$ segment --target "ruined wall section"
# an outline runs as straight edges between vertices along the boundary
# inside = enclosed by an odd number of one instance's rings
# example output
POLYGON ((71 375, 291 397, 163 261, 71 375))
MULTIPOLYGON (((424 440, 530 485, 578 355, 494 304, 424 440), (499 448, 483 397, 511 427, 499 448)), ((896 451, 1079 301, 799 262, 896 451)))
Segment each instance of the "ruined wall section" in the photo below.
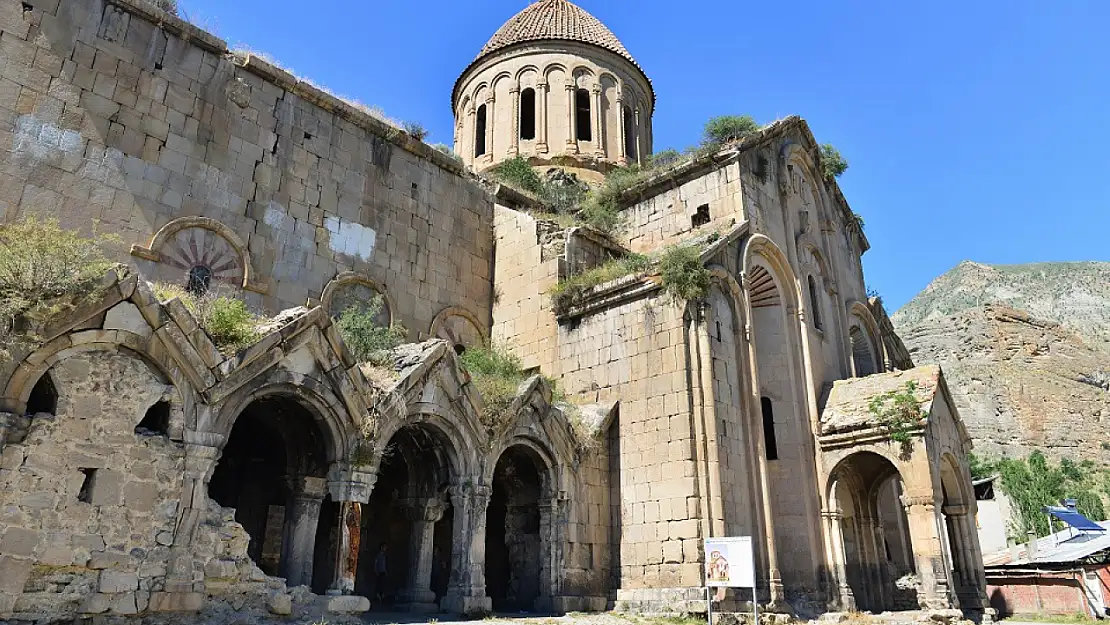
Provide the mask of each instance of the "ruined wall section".
MULTIPOLYGON (((579 464, 575 467, 573 479, 568 484, 566 536, 562 537, 566 546, 559 571, 561 594, 555 607, 559 611, 604 611, 607 606, 612 577, 611 568, 612 563, 609 477, 608 473, 609 465, 603 443, 599 442, 598 447, 581 451, 579 464)), ((555 529, 555 538, 559 538, 560 529, 555 529)))
POLYGON ((620 241, 636 253, 648 253, 690 237, 699 231, 724 230, 747 219, 744 208, 739 166, 734 162, 698 176, 690 178, 672 188, 663 190, 624 209, 625 228, 620 241))
MULTIPOLYGON (((135 430, 150 407, 177 394, 173 387, 141 359, 124 351, 80 351, 56 364, 49 372, 59 396, 56 414, 36 414, 23 441, 5 445, 0 456, 0 615, 13 614, 15 619, 58 618, 97 614, 126 615, 172 609, 199 609, 204 596, 194 593, 192 606, 171 601, 164 588, 178 516, 185 459, 184 446, 156 433, 135 430)), ((233 520, 233 513, 212 505, 189 550, 197 571, 204 571, 209 592, 267 595, 266 579, 247 557, 248 535, 233 520)))
POLYGON ((0 83, 0 146, 0 220, 35 214, 57 218, 67 227, 118 233, 126 244, 120 260, 133 262, 148 278, 183 284, 192 266, 206 265, 221 288, 243 296, 252 307, 271 313, 320 298, 326 285, 340 273, 352 270, 388 293, 395 319, 408 327, 413 338, 426 335, 436 314, 451 306, 469 311, 478 320, 488 319, 492 274, 491 199, 446 156, 256 57, 231 57, 223 41, 134 0, 37 0, 23 4, 6 2, 0 10, 0 38, 5 67, 0 83), (175 230, 174 219, 198 216, 217 222, 175 230), (125 254, 132 244, 140 248, 133 257, 125 254))

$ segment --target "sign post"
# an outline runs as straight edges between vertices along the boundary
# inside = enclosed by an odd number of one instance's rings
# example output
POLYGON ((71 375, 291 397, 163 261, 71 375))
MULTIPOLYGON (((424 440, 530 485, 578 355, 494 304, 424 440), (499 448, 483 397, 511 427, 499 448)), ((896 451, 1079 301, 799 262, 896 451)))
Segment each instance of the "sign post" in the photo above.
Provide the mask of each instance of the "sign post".
POLYGON ((712 625, 712 598, 709 588, 742 587, 750 587, 752 591, 755 625, 758 625, 758 613, 753 545, 751 537, 735 537, 705 538, 704 545, 709 625, 712 625))

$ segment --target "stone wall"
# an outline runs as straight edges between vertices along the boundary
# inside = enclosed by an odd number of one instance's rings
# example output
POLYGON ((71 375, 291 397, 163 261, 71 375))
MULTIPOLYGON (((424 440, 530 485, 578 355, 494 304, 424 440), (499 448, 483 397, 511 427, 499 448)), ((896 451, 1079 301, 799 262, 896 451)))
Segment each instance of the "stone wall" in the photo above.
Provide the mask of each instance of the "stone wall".
MULTIPOLYGON (((123 352, 78 352, 56 364, 50 372, 60 400, 56 414, 35 414, 25 440, 4 446, 0 458, 0 587, 0 614, 14 613, 17 618, 60 618, 103 613, 122 615, 200 607, 201 595, 190 598, 194 605, 170 602, 164 586, 177 524, 185 458, 184 445, 148 431, 135 431, 148 409, 161 401, 178 402, 174 388, 139 357, 123 352)), ((196 569, 212 580, 207 590, 218 595, 234 587, 234 594, 254 594, 264 600, 269 590, 266 579, 247 557, 248 536, 225 511, 214 505, 200 526, 190 552, 196 569)))
POLYGON ((132 0, 37 0, 22 5, 6 1, 0 11, 0 29, 5 67, 0 83, 0 118, 8 130, 0 131, 0 220, 33 214, 58 218, 64 226, 118 233, 126 244, 120 259, 133 261, 148 278, 184 284, 191 267, 206 264, 219 288, 243 295, 252 306, 270 313, 320 298, 334 277, 349 270, 387 295, 395 317, 415 336, 427 336, 434 317, 449 306, 466 310, 488 330, 492 252, 492 201, 452 160, 340 100, 255 57, 232 57, 223 41, 132 0), (174 221, 185 217, 209 220, 174 221))

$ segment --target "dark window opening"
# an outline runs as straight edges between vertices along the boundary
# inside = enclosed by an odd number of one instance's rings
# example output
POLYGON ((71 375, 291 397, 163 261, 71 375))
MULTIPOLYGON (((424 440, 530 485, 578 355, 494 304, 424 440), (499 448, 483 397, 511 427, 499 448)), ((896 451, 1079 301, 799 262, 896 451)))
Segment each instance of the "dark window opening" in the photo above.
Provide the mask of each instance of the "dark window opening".
POLYGON ((95 485, 95 478, 97 469, 93 468, 82 468, 78 470, 83 474, 83 481, 78 496, 78 500, 85 503, 91 503, 92 497, 92 492, 95 485))
POLYGON ((718 342, 721 341, 722 335, 721 324, 719 320, 718 319, 715 323, 716 329, 716 339, 718 342))
POLYGON ((592 141, 592 131, 591 114, 590 93, 585 89, 577 89, 575 96, 576 128, 576 137, 578 141, 592 141))
POLYGON ((212 273, 210 269, 202 265, 198 265, 191 268, 189 272, 186 286, 186 290, 190 293, 196 296, 204 295, 209 290, 211 283, 212 273))
POLYGON ((143 419, 136 427, 134 431, 136 435, 153 436, 168 436, 170 415, 170 403, 164 400, 156 403, 148 409, 143 419))
POLYGON ((638 161, 637 139, 634 116, 631 107, 624 107, 623 112, 624 137, 625 141, 625 153, 628 158, 634 161, 638 161))
POLYGON ((769 169, 769 163, 767 158, 763 156, 758 156, 756 168, 753 173, 758 178, 763 182, 766 182, 769 174, 768 167, 769 169))
POLYGON ((522 91, 520 97, 520 138, 524 140, 534 140, 536 135, 536 95, 534 89, 528 88, 522 91))
POLYGON ((411 192, 410 196, 414 199, 418 199, 418 184, 416 183, 411 183, 411 192))
POLYGON ((813 276, 808 276, 808 287, 814 327, 818 330, 823 330, 823 324, 821 316, 821 311, 819 303, 818 291, 815 280, 813 276))
POLYGON ((313 135, 307 132, 304 133, 306 142, 314 140, 313 139, 313 135))
POLYGON ((698 207, 694 215, 692 216, 691 221, 692 228, 697 228, 709 224, 711 219, 710 216, 708 203, 698 207))
POLYGON ((486 104, 478 107, 476 115, 475 136, 475 157, 483 156, 486 152, 487 113, 486 104))
POLYGON ((456 354, 460 356, 464 354, 466 350, 466 346, 462 344, 455 344, 453 348, 456 354))
POLYGON ((21 5, 22 5, 22 9, 24 13, 31 12, 33 9, 33 5, 30 4, 26 2, 22 2, 21 5))
POLYGON ((28 399, 26 414, 31 415, 43 413, 55 414, 57 409, 58 395, 50 374, 47 371, 35 384, 28 399))
POLYGON ((766 458, 769 460, 774 460, 778 459, 777 444, 774 426, 773 409, 771 400, 766 397, 761 397, 761 407, 766 458))

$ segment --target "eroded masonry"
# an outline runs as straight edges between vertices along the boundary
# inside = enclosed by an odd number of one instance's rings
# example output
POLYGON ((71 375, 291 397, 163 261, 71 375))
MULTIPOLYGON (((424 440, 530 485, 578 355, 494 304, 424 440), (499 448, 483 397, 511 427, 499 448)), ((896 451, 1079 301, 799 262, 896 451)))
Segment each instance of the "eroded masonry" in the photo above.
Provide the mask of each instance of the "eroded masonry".
MULTIPOLYGON (((229 610, 289 615, 358 613, 382 604, 413 611, 582 610, 704 611, 702 538, 755 535, 761 602, 779 611, 926 609, 981 614, 987 606, 967 454, 971 446, 939 368, 914 366, 878 300, 866 295, 860 257, 870 246, 834 179, 821 175, 819 149, 804 120, 793 117, 647 178, 618 198, 625 227, 613 236, 548 220, 535 197, 475 174, 520 155, 542 171, 557 167, 591 181, 651 155, 654 91, 642 68, 604 25, 567 0, 539 0, 506 23, 462 74, 452 93, 458 160, 252 55, 231 53, 224 42, 139 0, 1 0, 0 5, 0 219, 52 216, 71 229, 117 232, 128 245, 93 295, 41 325, 37 342, 0 362, 0 618, 36 620, 229 610), (675 299, 652 267, 588 288, 555 307, 547 292, 562 281, 633 253, 656 257, 672 245, 692 249, 711 277, 703 298, 675 299), (180 299, 159 300, 148 281, 227 292, 274 319, 255 343, 233 353, 221 352, 180 299), (409 336, 385 369, 354 361, 334 322, 345 305, 382 296, 382 323, 403 325, 409 336), (459 354, 492 341, 511 350, 533 375, 516 390, 507 418, 495 425, 459 354), (873 398, 912 393, 914 417, 894 423, 869 408, 873 398)), ((738 610, 747 595, 729 593, 719 607, 738 610)))

